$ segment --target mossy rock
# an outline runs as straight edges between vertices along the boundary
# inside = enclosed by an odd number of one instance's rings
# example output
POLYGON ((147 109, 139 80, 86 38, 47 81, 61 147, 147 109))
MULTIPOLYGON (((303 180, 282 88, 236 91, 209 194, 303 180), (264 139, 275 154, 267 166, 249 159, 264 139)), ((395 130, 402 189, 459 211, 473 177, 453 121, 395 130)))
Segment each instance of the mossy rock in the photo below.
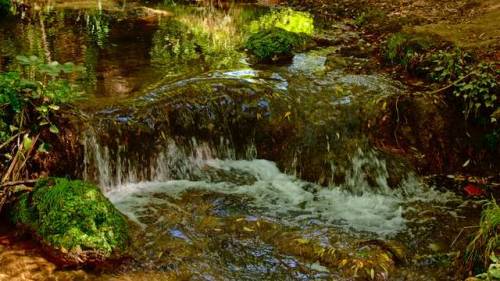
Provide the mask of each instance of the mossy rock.
POLYGON ((99 188, 94 185, 78 180, 70 180, 62 178, 51 178, 38 181, 33 191, 20 196, 10 209, 10 217, 12 222, 30 231, 39 241, 48 255, 57 263, 62 266, 96 265, 108 261, 120 259, 125 252, 129 241, 128 226, 126 219, 101 192, 99 188))
POLYGON ((251 35, 244 46, 260 61, 277 61, 286 58, 291 58, 293 51, 305 47, 310 37, 304 34, 293 33, 280 28, 272 28, 272 29, 260 31, 251 35))

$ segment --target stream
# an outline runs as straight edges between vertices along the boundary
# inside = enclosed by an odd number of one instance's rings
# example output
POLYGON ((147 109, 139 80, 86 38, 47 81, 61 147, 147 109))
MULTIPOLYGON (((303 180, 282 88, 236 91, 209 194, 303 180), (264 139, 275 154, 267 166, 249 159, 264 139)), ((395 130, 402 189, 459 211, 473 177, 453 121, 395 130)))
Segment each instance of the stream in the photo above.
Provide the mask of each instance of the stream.
POLYGON ((268 7, 241 4, 221 8, 175 5, 142 6, 138 3, 105 2, 101 11, 81 0, 82 7, 42 7, 39 21, 4 19, 0 26, 0 70, 16 69, 15 55, 23 52, 63 62, 70 61, 85 65, 87 73, 77 81, 85 93, 77 106, 87 118, 81 126, 80 142, 85 151, 79 173, 82 178, 99 184, 106 196, 129 220, 133 235, 129 260, 118 266, 96 270, 58 270, 42 259, 34 247, 14 245, 0 246, 0 268, 21 268, 19 276, 34 270, 31 265, 39 263, 41 268, 33 280, 412 280, 454 280, 453 260, 460 246, 457 237, 461 229, 476 224, 479 210, 475 204, 447 190, 446 186, 435 186, 419 176, 405 160, 375 148, 366 133, 366 124, 380 112, 383 98, 412 91, 400 82, 392 79, 378 67, 375 59, 362 54, 348 54, 342 50, 360 40, 360 35, 343 24, 318 24, 316 33, 327 40, 295 55, 291 61, 274 64, 257 64, 240 48, 247 24, 270 11, 268 7), (18 259, 9 258, 9 254, 25 256, 18 259))

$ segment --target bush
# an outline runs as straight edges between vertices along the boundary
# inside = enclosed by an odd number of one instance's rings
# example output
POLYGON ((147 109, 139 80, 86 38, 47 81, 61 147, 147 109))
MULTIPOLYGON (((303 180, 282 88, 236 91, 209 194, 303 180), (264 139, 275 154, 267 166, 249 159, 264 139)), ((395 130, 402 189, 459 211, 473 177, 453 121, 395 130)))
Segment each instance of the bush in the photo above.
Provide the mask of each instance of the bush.
POLYGON ((11 6, 11 0, 0 0, 0 16, 4 16, 8 14, 10 10, 11 6))
POLYGON ((478 113, 481 111, 493 117, 492 113, 498 108, 499 98, 499 91, 500 71, 496 69, 493 64, 482 63, 478 64, 474 63, 471 55, 456 48, 450 51, 440 50, 430 56, 428 66, 424 69, 427 69, 431 80, 437 82, 452 84, 453 94, 463 101, 464 113, 467 119, 471 112, 478 113))
POLYGON ((488 267, 491 261, 490 257, 498 256, 500 253, 500 208, 495 201, 491 201, 486 206, 482 213, 479 229, 474 235, 473 238, 467 247, 463 258, 468 271, 472 270, 478 272, 484 272, 488 267))
POLYGON ((385 45, 384 51, 384 55, 385 59, 388 63, 395 64, 399 64, 407 68, 417 64, 425 53, 427 51, 437 44, 431 39, 424 36, 410 34, 400 33, 395 33, 388 38, 385 45))
POLYGON ((27 227, 38 235, 43 243, 62 251, 67 250, 71 252, 86 250, 96 251, 108 257, 113 253, 125 251, 128 241, 128 227, 125 218, 115 208, 96 186, 80 181, 73 181, 62 178, 39 180, 32 193, 26 193, 19 197, 10 211, 11 222, 27 227))
MULTIPOLYGON (((60 106, 70 102, 78 97, 79 93, 75 87, 70 84, 68 80, 61 78, 60 75, 83 71, 83 68, 70 63, 60 64, 56 62, 52 62, 48 64, 44 63, 40 58, 33 56, 29 57, 21 56, 16 57, 23 67, 23 71, 19 72, 8 72, 0 73, 0 144, 2 144, 12 136, 23 133, 30 135, 38 133, 44 128, 48 127, 51 132, 58 134, 59 130, 56 125, 57 116, 60 106)), ((12 151, 12 147, 4 145, 5 151, 12 151)), ((11 155, 3 155, 9 159, 11 155)))
POLYGON ((274 60, 291 55, 293 50, 301 46, 304 46, 307 41, 307 36, 291 32, 278 28, 273 28, 273 29, 261 31, 251 35, 244 46, 255 55, 259 60, 264 61, 274 60))

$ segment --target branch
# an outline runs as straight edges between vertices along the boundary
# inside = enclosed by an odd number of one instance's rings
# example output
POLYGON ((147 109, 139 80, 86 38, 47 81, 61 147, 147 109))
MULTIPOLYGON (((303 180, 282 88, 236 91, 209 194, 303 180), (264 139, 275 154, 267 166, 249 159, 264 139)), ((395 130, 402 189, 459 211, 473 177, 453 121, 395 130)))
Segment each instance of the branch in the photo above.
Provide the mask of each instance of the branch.
POLYGON ((458 83, 466 79, 475 74, 477 74, 476 72, 472 72, 459 79, 444 87, 434 91, 426 93, 429 94, 436 94, 443 91, 447 90, 454 86, 458 83))
POLYGON ((37 182, 37 180, 23 180, 21 181, 15 181, 7 182, 0 184, 0 189, 3 188, 15 186, 20 185, 31 185, 37 182))

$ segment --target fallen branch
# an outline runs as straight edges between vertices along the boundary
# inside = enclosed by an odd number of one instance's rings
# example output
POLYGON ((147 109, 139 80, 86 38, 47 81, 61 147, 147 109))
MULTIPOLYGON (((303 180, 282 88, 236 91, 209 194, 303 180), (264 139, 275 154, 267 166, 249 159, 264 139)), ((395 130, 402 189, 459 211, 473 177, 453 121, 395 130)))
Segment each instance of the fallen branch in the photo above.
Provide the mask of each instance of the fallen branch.
POLYGON ((472 72, 459 79, 444 87, 431 92, 425 93, 428 94, 436 94, 449 89, 454 86, 458 83, 466 79, 475 74, 477 74, 476 72, 472 72))
POLYGON ((7 182, 0 184, 0 188, 2 189, 8 187, 16 186, 21 185, 31 185, 37 182, 37 180, 20 180, 22 181, 17 181, 7 182))

